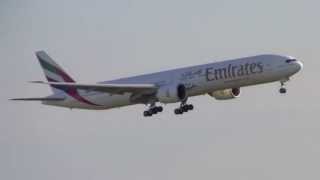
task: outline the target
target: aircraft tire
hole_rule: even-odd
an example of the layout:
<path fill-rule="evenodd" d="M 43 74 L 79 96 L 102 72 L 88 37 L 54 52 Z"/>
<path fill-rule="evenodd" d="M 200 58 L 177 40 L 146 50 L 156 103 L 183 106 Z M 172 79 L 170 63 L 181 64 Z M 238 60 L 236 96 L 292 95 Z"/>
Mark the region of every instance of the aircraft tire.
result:
<path fill-rule="evenodd" d="M 279 91 L 281 94 L 285 94 L 287 92 L 286 88 L 280 88 Z"/>
<path fill-rule="evenodd" d="M 195 107 L 191 104 L 190 104 L 188 105 L 187 105 L 189 110 L 193 110 L 194 108 Z"/>
<path fill-rule="evenodd" d="M 148 111 L 144 111 L 143 113 L 144 117 L 146 117 L 153 116 L 151 115 L 153 114 Z"/>
<path fill-rule="evenodd" d="M 178 108 L 174 110 L 174 112 L 176 115 L 183 114 L 183 110 L 180 108 Z"/>
<path fill-rule="evenodd" d="M 158 112 L 162 112 L 163 111 L 163 107 L 161 106 L 160 106 L 156 107 L 156 108 Z"/>

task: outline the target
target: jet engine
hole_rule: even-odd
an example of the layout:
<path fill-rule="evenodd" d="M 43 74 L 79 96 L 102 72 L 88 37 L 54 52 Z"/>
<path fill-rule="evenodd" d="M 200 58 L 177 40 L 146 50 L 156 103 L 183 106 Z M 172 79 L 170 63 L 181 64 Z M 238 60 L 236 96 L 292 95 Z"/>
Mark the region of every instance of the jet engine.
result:
<path fill-rule="evenodd" d="M 179 84 L 177 85 L 172 85 L 164 86 L 159 88 L 157 93 L 156 96 L 161 103 L 173 103 L 181 101 L 187 98 L 187 94 L 185 86 L 183 84 Z"/>
<path fill-rule="evenodd" d="M 226 100 L 235 98 L 240 96 L 240 88 L 231 88 L 233 89 L 228 89 L 220 90 L 209 93 L 208 94 L 218 100 Z"/>

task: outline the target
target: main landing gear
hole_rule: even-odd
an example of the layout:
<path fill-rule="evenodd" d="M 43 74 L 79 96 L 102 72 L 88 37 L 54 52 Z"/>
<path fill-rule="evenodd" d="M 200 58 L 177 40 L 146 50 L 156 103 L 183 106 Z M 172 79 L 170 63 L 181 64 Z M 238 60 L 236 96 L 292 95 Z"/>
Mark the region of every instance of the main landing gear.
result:
<path fill-rule="evenodd" d="M 288 78 L 280 81 L 281 84 L 281 88 L 279 89 L 279 93 L 284 94 L 288 91 L 287 90 L 285 87 L 285 82 L 286 82 L 290 79 Z"/>
<path fill-rule="evenodd" d="M 191 104 L 187 104 L 186 101 L 183 101 L 180 106 L 180 107 L 175 109 L 174 112 L 177 116 L 178 115 L 185 113 L 183 112 L 188 112 L 189 110 L 193 110 L 194 108 L 195 107 Z"/>
<path fill-rule="evenodd" d="M 149 117 L 153 115 L 154 114 L 158 114 L 156 113 L 161 112 L 163 111 L 163 107 L 161 106 L 156 106 L 154 102 L 153 104 L 151 104 L 149 109 L 143 112 L 143 114 L 145 117 Z"/>

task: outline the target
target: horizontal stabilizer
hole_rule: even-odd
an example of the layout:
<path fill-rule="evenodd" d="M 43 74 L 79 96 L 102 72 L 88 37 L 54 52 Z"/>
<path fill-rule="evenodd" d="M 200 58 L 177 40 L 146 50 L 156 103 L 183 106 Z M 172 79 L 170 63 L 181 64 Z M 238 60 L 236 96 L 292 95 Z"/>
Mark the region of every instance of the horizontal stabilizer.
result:
<path fill-rule="evenodd" d="M 61 101 L 65 99 L 66 98 L 47 98 L 43 97 L 45 98 L 17 98 L 11 99 L 9 100 L 18 101 Z"/>

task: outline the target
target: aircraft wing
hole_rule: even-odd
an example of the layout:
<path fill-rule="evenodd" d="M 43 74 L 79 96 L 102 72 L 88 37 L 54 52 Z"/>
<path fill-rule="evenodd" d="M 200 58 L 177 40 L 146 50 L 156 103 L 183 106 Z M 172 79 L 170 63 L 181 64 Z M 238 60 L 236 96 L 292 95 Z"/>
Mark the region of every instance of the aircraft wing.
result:
<path fill-rule="evenodd" d="M 17 98 L 11 99 L 9 100 L 18 101 L 62 101 L 66 98 L 52 98 L 45 97 L 41 98 Z"/>
<path fill-rule="evenodd" d="M 61 82 L 50 82 L 34 81 L 33 83 L 47 84 L 59 89 L 71 88 L 75 88 L 81 90 L 93 91 L 102 92 L 113 94 L 134 93 L 150 93 L 155 92 L 158 88 L 156 85 L 152 84 L 83 84 L 79 83 Z"/>

